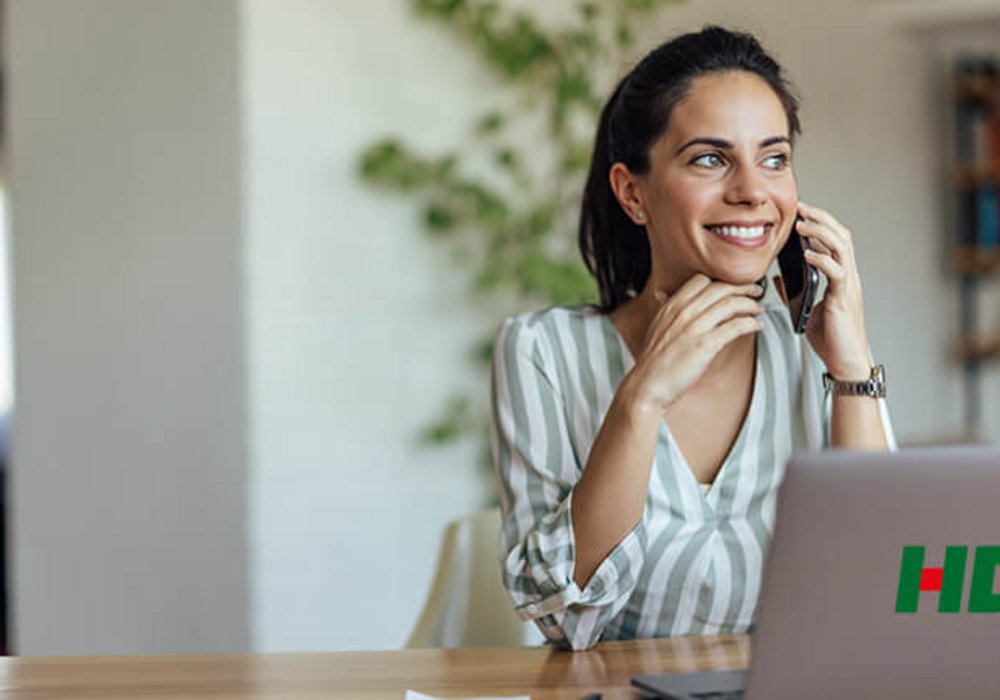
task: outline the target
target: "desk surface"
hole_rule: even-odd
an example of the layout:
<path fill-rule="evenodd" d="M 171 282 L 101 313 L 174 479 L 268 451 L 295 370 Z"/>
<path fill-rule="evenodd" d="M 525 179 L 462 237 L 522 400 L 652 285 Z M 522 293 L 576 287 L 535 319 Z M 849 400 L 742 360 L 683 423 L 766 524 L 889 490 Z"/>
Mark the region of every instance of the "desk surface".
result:
<path fill-rule="evenodd" d="M 601 692 L 605 700 L 636 697 L 629 688 L 629 678 L 640 674 L 746 667 L 749 643 L 746 636 L 695 637 L 608 643 L 587 652 L 568 653 L 541 648 L 422 650 L 255 655 L 14 658 L 0 660 L 0 694 L 5 698 L 104 700 L 168 700 L 184 698 L 224 699 L 341 700 L 402 700 L 406 688 L 442 697 L 531 695 L 532 700 L 580 700 L 587 694 Z"/>

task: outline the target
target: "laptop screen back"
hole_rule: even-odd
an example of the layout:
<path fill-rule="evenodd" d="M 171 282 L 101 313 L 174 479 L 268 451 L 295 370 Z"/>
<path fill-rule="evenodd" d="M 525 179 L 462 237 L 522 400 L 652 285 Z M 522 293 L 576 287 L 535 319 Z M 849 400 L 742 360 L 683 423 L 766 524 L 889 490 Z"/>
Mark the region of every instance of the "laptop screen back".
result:
<path fill-rule="evenodd" d="M 748 700 L 795 698 L 942 697 L 955 698 L 1000 698 L 1000 448 L 963 448 L 949 447 L 876 454 L 837 451 L 798 456 L 791 461 L 782 486 L 754 634 L 747 688 Z"/>

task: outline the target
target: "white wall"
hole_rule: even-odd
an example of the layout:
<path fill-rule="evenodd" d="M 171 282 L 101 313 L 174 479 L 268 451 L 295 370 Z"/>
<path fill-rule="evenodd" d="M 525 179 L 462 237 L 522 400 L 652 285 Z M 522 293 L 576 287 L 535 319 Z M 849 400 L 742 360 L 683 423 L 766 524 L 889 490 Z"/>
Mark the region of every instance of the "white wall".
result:
<path fill-rule="evenodd" d="M 12 489 L 14 647 L 20 654 L 237 651 L 250 648 L 247 608 L 245 422 L 244 417 L 237 3 L 233 0 L 88 0 L 13 0 L 4 24 L 9 128 L 17 415 L 14 435 Z"/>
<path fill-rule="evenodd" d="M 351 649 L 399 646 L 419 615 L 444 522 L 481 506 L 492 490 L 471 443 L 436 452 L 419 449 L 414 438 L 453 390 L 472 386 L 485 393 L 485 378 L 466 362 L 468 346 L 495 323 L 494 315 L 469 299 L 464 275 L 441 245 L 427 241 L 409 202 L 362 186 L 354 172 L 359 149 L 382 134 L 397 133 L 433 154 L 463 142 L 472 117 L 492 101 L 495 83 L 452 32 L 414 17 L 408 0 L 351 3 L 313 0 L 88 0 L 13 0 L 8 20 L 18 419 L 15 453 L 15 588 L 20 650 L 49 652 Z M 786 66 L 803 94 L 805 131 L 796 165 L 804 198 L 833 212 L 856 232 L 872 346 L 889 371 L 892 415 L 904 442 L 958 432 L 961 416 L 959 372 L 945 363 L 958 296 L 940 261 L 939 98 L 932 93 L 930 51 L 918 41 L 867 21 L 863 2 L 691 0 L 649 27 L 644 46 L 712 20 L 757 30 Z M 1000 438 L 999 392 L 993 391 L 987 425 Z"/>
<path fill-rule="evenodd" d="M 447 251 L 421 233 L 414 209 L 399 197 L 375 192 L 358 182 L 355 163 L 363 146 L 386 133 L 404 134 L 431 153 L 452 144 L 484 100 L 469 87 L 488 80 L 447 32 L 414 21 L 405 0 L 380 0 L 363 3 L 251 0 L 245 4 L 244 92 L 246 121 L 250 371 L 254 639 L 260 650 L 399 647 L 415 622 L 429 587 L 442 529 L 449 519 L 472 512 L 488 500 L 492 481 L 478 465 L 475 444 L 439 450 L 420 450 L 415 439 L 454 389 L 485 384 L 467 360 L 470 344 L 490 329 L 490 319 L 468 302 L 464 276 L 451 265 Z"/>

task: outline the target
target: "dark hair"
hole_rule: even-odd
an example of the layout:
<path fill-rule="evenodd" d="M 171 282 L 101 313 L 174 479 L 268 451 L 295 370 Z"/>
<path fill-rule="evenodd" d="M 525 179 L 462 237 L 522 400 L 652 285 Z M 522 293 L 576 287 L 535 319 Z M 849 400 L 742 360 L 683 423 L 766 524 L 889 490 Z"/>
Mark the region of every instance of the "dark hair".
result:
<path fill-rule="evenodd" d="M 596 137 L 593 155 L 582 202 L 579 229 L 579 247 L 587 268 L 596 278 L 600 292 L 600 310 L 608 314 L 644 288 L 651 272 L 651 254 L 646 232 L 626 215 L 616 198 L 609 182 L 609 169 L 616 162 L 623 162 L 633 173 L 644 174 L 649 171 L 649 150 L 666 129 L 673 109 L 686 96 L 695 77 L 717 72 L 744 71 L 758 75 L 775 91 L 787 115 L 790 139 L 793 143 L 800 130 L 798 100 L 780 67 L 752 35 L 711 25 L 699 31 L 680 35 L 650 52 L 620 82 L 602 111 Z"/>

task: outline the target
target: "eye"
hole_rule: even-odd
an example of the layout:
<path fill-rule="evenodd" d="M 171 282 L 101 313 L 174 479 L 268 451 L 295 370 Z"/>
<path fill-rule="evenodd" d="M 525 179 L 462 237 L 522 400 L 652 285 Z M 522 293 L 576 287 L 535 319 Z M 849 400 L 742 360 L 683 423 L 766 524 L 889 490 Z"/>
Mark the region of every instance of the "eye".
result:
<path fill-rule="evenodd" d="M 783 153 L 775 154 L 765 157 L 764 162 L 767 167 L 777 170 L 788 166 L 790 159 L 788 155 Z"/>
<path fill-rule="evenodd" d="M 723 158 L 719 153 L 709 152 L 698 156 L 691 161 L 691 164 L 710 168 L 714 168 L 723 165 Z"/>

